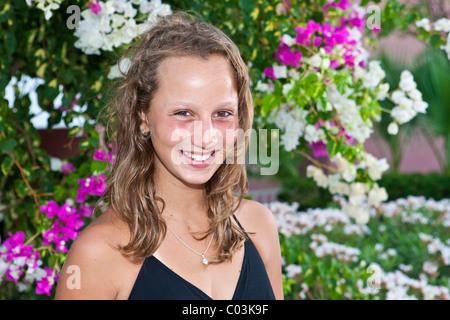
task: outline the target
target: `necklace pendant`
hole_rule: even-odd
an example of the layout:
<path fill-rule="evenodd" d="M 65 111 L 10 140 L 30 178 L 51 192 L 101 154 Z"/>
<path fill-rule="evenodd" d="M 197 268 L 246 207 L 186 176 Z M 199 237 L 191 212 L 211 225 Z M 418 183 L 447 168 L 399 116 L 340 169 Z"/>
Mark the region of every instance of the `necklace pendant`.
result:
<path fill-rule="evenodd" d="M 203 254 L 202 257 L 203 258 L 202 262 L 204 265 L 208 265 L 208 261 Z"/>

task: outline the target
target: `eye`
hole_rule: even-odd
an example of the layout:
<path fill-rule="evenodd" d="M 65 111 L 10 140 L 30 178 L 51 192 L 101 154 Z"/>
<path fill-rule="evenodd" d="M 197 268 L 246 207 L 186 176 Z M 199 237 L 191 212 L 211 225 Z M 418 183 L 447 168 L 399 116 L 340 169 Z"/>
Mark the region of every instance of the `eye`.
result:
<path fill-rule="evenodd" d="M 190 112 L 185 110 L 181 110 L 183 111 L 179 111 L 174 114 L 179 116 L 183 117 L 186 117 L 190 115 Z"/>
<path fill-rule="evenodd" d="M 230 111 L 222 110 L 220 112 L 219 110 L 216 114 L 221 118 L 227 118 L 233 115 Z"/>

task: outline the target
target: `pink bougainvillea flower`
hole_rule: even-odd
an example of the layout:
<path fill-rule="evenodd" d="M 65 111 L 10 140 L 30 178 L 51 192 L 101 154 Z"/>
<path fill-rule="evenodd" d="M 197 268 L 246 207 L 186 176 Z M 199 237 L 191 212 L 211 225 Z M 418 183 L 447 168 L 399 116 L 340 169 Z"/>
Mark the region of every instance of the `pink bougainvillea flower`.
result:
<path fill-rule="evenodd" d="M 375 26 L 372 28 L 372 32 L 377 33 L 381 32 L 382 31 L 381 27 L 377 26 Z"/>
<path fill-rule="evenodd" d="M 87 195 L 101 196 L 106 188 L 106 184 L 105 183 L 106 179 L 106 175 L 99 175 L 98 177 L 92 176 L 85 179 L 79 179 L 79 185 L 81 186 L 77 191 L 77 196 L 75 200 L 76 202 L 81 203 L 86 200 Z"/>
<path fill-rule="evenodd" d="M 90 0 L 89 3 L 89 7 L 93 14 L 98 15 L 98 14 L 101 10 L 101 7 L 99 3 L 99 0 Z"/>
<path fill-rule="evenodd" d="M 338 61 L 336 60 L 338 59 L 332 59 L 330 63 L 330 67 L 332 68 L 336 68 L 340 67 L 340 65 Z"/>
<path fill-rule="evenodd" d="M 47 296 L 51 296 L 51 291 L 53 287 L 53 285 L 57 280 L 57 274 L 55 279 L 55 270 L 51 268 L 45 266 L 45 270 L 46 274 L 41 280 L 36 281 L 37 286 L 36 289 L 36 293 L 39 294 L 46 294 Z"/>
<path fill-rule="evenodd" d="M 272 68 L 265 68 L 264 73 L 264 75 L 271 78 L 275 81 L 277 80 L 274 73 L 274 69 Z"/>
<path fill-rule="evenodd" d="M 78 214 L 79 212 L 80 216 L 87 218 L 91 217 L 93 213 L 93 211 L 92 207 L 84 205 L 80 205 L 78 209 Z"/>
<path fill-rule="evenodd" d="M 328 8 L 332 7 L 340 9 L 344 11 L 350 8 L 351 4 L 349 0 L 340 0 L 342 1 L 328 3 L 324 5 L 324 10 L 325 12 Z"/>
<path fill-rule="evenodd" d="M 322 37 L 317 36 L 317 38 L 316 36 L 313 40 L 313 44 L 315 47 L 319 47 L 322 42 Z"/>
<path fill-rule="evenodd" d="M 107 150 L 106 153 L 103 149 L 99 148 L 98 148 L 94 154 L 93 157 L 94 160 L 103 161 L 110 161 L 111 159 L 111 155 Z"/>
<path fill-rule="evenodd" d="M 308 144 L 308 148 L 309 146 L 313 151 L 313 155 L 315 158 L 324 156 L 328 156 L 328 152 L 326 146 L 326 144 L 322 141 L 317 141 L 319 142 L 315 142 Z"/>
<path fill-rule="evenodd" d="M 283 42 L 278 46 L 276 53 L 275 54 L 276 59 L 282 64 L 285 65 L 290 65 L 295 67 L 299 67 L 302 57 L 302 52 L 291 49 L 288 45 Z"/>
<path fill-rule="evenodd" d="M 53 219 L 55 215 L 57 215 L 59 210 L 59 206 L 58 205 L 54 200 L 51 200 L 45 205 L 40 206 L 41 211 L 45 213 L 46 213 L 48 218 Z"/>
<path fill-rule="evenodd" d="M 75 208 L 70 207 L 67 203 L 60 207 L 51 199 L 46 206 L 41 206 L 41 210 L 46 213 L 48 218 L 54 218 L 52 226 L 47 230 L 42 233 L 43 239 L 43 245 L 48 245 L 52 243 L 56 244 L 56 252 L 60 252 L 67 253 L 68 251 L 66 244 L 67 241 L 71 240 L 75 240 L 79 233 L 79 229 L 84 225 L 84 222 L 80 215 Z"/>
<path fill-rule="evenodd" d="M 75 169 L 72 163 L 68 162 L 64 162 L 62 165 L 61 172 L 66 175 L 68 175 L 72 173 Z"/>

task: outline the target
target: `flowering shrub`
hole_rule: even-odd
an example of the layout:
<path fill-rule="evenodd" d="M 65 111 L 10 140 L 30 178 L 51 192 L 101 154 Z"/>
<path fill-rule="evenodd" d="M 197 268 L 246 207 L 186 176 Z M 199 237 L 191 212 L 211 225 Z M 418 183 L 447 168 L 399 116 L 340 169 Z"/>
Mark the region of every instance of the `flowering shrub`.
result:
<path fill-rule="evenodd" d="M 158 16 L 171 14 L 170 6 L 161 3 L 161 1 L 131 1 L 112 0 L 105 2 L 99 1 L 92 5 L 81 13 L 83 19 L 80 21 L 79 25 L 74 34 L 79 39 L 75 42 L 75 46 L 87 54 L 100 54 L 100 49 L 110 51 L 123 45 L 131 43 L 135 38 L 151 26 L 151 24 Z M 138 9 L 134 8 L 133 4 L 140 4 Z M 138 23 L 140 20 L 145 22 Z"/>
<path fill-rule="evenodd" d="M 296 26 L 287 25 L 274 55 L 276 61 L 273 66 L 265 69 L 263 78 L 256 83 L 255 90 L 262 92 L 261 111 L 261 121 L 273 124 L 281 130 L 281 144 L 286 151 L 296 151 L 308 157 L 309 152 L 313 153 L 312 163 L 307 169 L 307 176 L 313 178 L 317 185 L 327 189 L 333 194 L 348 196 L 349 202 L 343 209 L 350 216 L 356 218 L 358 223 L 366 223 L 369 217 L 368 208 L 378 205 L 388 197 L 386 191 L 376 183 L 390 166 L 385 159 L 377 159 L 364 151 L 364 142 L 371 136 L 373 121 L 380 121 L 382 111 L 388 112 L 392 117 L 392 121 L 388 128 L 389 134 L 398 134 L 398 125 L 408 122 L 419 113 L 425 113 L 428 106 L 423 100 L 411 73 L 407 70 L 402 72 L 399 88 L 389 94 L 389 85 L 383 82 L 385 74 L 378 61 L 369 61 L 369 53 L 364 47 L 364 29 L 366 25 L 366 13 L 363 7 L 344 1 L 328 2 L 323 9 L 323 18 L 320 22 L 309 20 Z M 392 110 L 383 109 L 378 102 L 387 98 L 396 104 Z M 316 160 L 319 157 L 328 157 L 335 166 L 330 166 Z M 379 32 L 381 27 L 377 26 L 372 32 Z"/>
<path fill-rule="evenodd" d="M 335 208 L 315 209 L 299 212 L 297 202 L 291 205 L 279 202 L 265 204 L 274 213 L 280 234 L 283 260 L 284 291 L 286 299 L 450 299 L 449 267 L 450 263 L 450 240 L 447 235 L 450 224 L 450 199 L 438 201 L 421 197 L 410 197 L 384 203 L 376 209 L 370 210 L 371 219 L 366 225 L 356 224 L 340 207 L 347 201 L 340 196 L 337 201 L 341 204 Z"/>
<path fill-rule="evenodd" d="M 371 207 L 380 206 L 387 197 L 386 192 L 375 183 L 389 166 L 385 159 L 376 159 L 364 151 L 363 143 L 372 133 L 372 122 L 378 119 L 382 110 L 377 101 L 390 98 L 396 105 L 392 110 L 383 110 L 392 114 L 392 123 L 388 131 L 395 135 L 399 126 L 427 109 L 411 75 L 405 70 L 398 87 L 392 90 L 383 82 L 385 75 L 378 61 L 370 61 L 364 41 L 376 41 L 372 35 L 385 35 L 396 29 L 404 29 L 417 21 L 418 36 L 438 47 L 444 46 L 448 21 L 440 20 L 428 26 L 418 10 L 407 8 L 396 0 L 387 2 L 383 8 L 381 25 L 372 24 L 370 30 L 365 29 L 367 17 L 365 7 L 368 1 L 362 0 L 360 6 L 348 1 L 280 1 L 276 5 L 267 0 L 192 1 L 128 0 L 92 0 L 76 1 L 80 14 L 77 28 L 69 29 L 68 22 L 71 17 L 68 0 L 19 0 L 0 2 L 0 34 L 4 45 L 0 51 L 0 205 L 0 298 L 34 298 L 51 297 L 61 268 L 71 243 L 95 215 L 93 211 L 105 187 L 108 163 L 114 161 L 114 148 L 104 139 L 104 130 L 98 117 L 109 96 L 109 80 L 120 77 L 117 64 L 117 53 L 133 44 L 158 16 L 171 13 L 172 1 L 181 10 L 195 10 L 229 35 L 238 45 L 252 77 L 256 111 L 255 127 L 277 127 L 282 130 L 281 144 L 286 151 L 299 152 L 313 162 L 306 172 L 317 184 L 337 194 L 346 196 L 345 212 L 360 224 L 368 222 Z M 47 114 L 47 130 L 61 124 L 67 128 L 69 141 L 63 148 L 78 148 L 79 153 L 68 159 L 55 158 L 40 147 L 40 134 L 32 121 L 43 112 Z M 363 253 L 349 249 L 351 242 L 345 244 L 314 236 L 315 248 L 324 259 L 331 254 L 338 256 L 340 263 L 354 263 Z M 296 270 L 295 261 L 289 257 L 289 276 Z M 293 293 L 296 289 L 290 276 L 285 285 Z M 331 165 L 315 159 L 322 156 L 330 157 Z M 124 58 L 120 69 L 126 71 L 130 61 Z M 28 88 L 31 78 L 39 80 L 33 89 Z M 42 110 L 36 114 L 31 107 L 37 103 Z M 425 269 L 434 270 L 431 259 Z M 324 275 L 328 269 L 321 264 L 319 268 Z M 349 228 L 364 230 L 365 226 L 353 226 Z"/>

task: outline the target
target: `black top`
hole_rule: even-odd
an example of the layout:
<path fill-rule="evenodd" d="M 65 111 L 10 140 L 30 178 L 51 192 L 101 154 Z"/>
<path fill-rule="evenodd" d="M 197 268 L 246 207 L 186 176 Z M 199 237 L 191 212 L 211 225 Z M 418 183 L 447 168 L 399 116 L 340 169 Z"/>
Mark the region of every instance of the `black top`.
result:
<path fill-rule="evenodd" d="M 213 299 L 197 287 L 180 276 L 169 268 L 154 256 L 146 258 L 141 268 L 129 297 L 129 300 L 211 300 Z M 232 300 L 274 300 L 275 298 L 264 264 L 256 248 L 248 235 L 244 245 L 245 248 L 241 271 Z"/>

